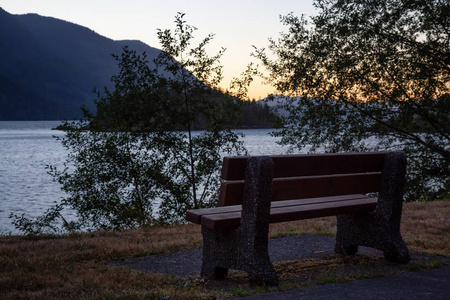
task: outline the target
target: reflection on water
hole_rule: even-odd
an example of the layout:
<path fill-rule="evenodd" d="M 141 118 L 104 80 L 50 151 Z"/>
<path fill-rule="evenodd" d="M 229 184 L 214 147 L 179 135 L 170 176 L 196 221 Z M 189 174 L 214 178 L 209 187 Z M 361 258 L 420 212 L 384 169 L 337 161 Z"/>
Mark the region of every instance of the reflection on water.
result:
<path fill-rule="evenodd" d="M 14 230 L 8 215 L 12 212 L 18 215 L 25 214 L 31 216 L 40 215 L 56 201 L 60 198 L 61 192 L 58 184 L 53 182 L 51 176 L 46 173 L 45 166 L 49 164 L 58 164 L 63 161 L 65 154 L 63 147 L 53 136 L 63 134 L 62 132 L 50 130 L 61 123 L 58 121 L 1 121 L 0 126 L 0 232 L 9 232 Z"/>
<path fill-rule="evenodd" d="M 66 151 L 62 146 L 53 136 L 62 136 L 64 132 L 51 130 L 60 124 L 60 121 L 0 121 L 0 233 L 16 232 L 8 217 L 12 211 L 16 216 L 24 213 L 28 216 L 35 217 L 41 215 L 57 201 L 63 196 L 58 183 L 53 182 L 51 176 L 47 174 L 46 165 L 61 165 L 66 156 Z M 276 144 L 276 138 L 269 136 L 270 129 L 247 129 L 238 131 L 245 134 L 244 143 L 250 155 L 272 155 L 285 153 L 286 149 Z"/>

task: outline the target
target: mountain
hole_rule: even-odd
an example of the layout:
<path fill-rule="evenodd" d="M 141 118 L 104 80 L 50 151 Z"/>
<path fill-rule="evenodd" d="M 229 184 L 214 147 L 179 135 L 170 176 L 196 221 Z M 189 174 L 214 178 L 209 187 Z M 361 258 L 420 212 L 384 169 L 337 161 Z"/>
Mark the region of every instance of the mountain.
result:
<path fill-rule="evenodd" d="M 80 106 L 85 105 L 93 111 L 94 88 L 101 90 L 106 86 L 111 87 L 110 78 L 118 72 L 117 63 L 110 54 L 120 54 L 125 45 L 134 50 L 139 54 L 146 51 L 149 62 L 159 54 L 160 50 L 151 47 L 139 41 L 116 41 L 102 36 L 87 28 L 65 21 L 49 17 L 40 16 L 36 14 L 12 15 L 0 8 L 0 120 L 30 120 L 73 119 L 82 117 Z"/>

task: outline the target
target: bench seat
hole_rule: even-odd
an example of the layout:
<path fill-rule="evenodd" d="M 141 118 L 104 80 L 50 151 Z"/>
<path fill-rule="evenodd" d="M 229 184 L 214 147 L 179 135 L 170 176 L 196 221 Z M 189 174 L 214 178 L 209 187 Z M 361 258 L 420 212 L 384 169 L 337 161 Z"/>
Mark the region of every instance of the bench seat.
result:
<path fill-rule="evenodd" d="M 304 219 L 337 215 L 342 214 L 366 211 L 373 211 L 376 207 L 377 199 L 360 194 L 354 194 L 350 195 L 346 195 L 303 199 L 289 200 L 272 202 L 270 212 L 270 223 L 274 223 Z M 205 226 L 213 230 L 229 230 L 239 228 L 240 224 L 242 205 L 223 206 L 225 207 L 201 209 L 188 211 L 186 215 L 186 220 L 198 224 Z"/>

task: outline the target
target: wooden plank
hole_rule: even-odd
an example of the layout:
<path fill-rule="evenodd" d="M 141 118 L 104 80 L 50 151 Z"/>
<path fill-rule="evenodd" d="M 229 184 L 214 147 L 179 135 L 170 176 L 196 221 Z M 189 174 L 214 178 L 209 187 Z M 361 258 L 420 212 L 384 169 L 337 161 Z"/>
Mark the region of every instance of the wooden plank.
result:
<path fill-rule="evenodd" d="M 311 198 L 279 201 L 271 203 L 271 208 L 277 208 L 302 205 L 324 203 L 336 201 L 356 199 L 370 199 L 369 197 L 361 194 L 354 194 L 352 195 L 346 195 L 327 197 Z M 201 224 L 201 217 L 206 215 L 219 214 L 234 212 L 241 212 L 242 208 L 242 205 L 235 205 L 231 206 L 226 206 L 210 208 L 191 210 L 187 211 L 186 216 L 186 220 L 197 224 Z"/>
<path fill-rule="evenodd" d="M 372 211 L 376 208 L 377 198 L 368 198 L 366 199 L 353 199 L 329 202 L 327 203 L 319 203 L 295 206 L 271 208 L 270 223 L 274 223 L 312 218 L 329 216 L 350 213 L 368 211 Z M 240 224 L 241 212 L 228 212 L 230 213 L 215 214 L 202 216 L 201 220 L 201 224 L 214 230 L 230 230 L 239 227 Z"/>
<path fill-rule="evenodd" d="M 369 173 L 345 175 L 319 176 L 309 177 L 293 178 L 275 179 L 273 182 L 273 201 L 308 198 L 309 198 L 355 194 L 363 194 L 373 192 L 378 192 L 381 178 L 381 173 L 375 172 L 373 173 Z"/>
<path fill-rule="evenodd" d="M 381 172 L 374 172 L 370 173 L 363 173 L 323 176 L 311 176 L 283 178 L 277 178 L 273 180 L 273 189 L 272 201 L 277 201 L 295 199 L 314 198 L 319 197 L 334 196 L 352 194 L 363 194 L 373 192 L 378 192 L 381 176 Z M 245 182 L 242 180 L 234 181 L 222 182 L 220 189 L 219 200 L 219 206 L 238 205 L 242 203 Z"/>
<path fill-rule="evenodd" d="M 295 206 L 314 204 L 319 204 L 333 202 L 351 200 L 364 200 L 373 201 L 369 199 L 375 199 L 365 195 L 359 194 L 353 194 L 349 195 L 345 195 L 326 197 L 298 199 L 281 201 L 271 202 L 271 209 L 286 207 Z"/>
<path fill-rule="evenodd" d="M 337 215 L 356 212 L 368 211 L 372 211 L 376 208 L 377 200 L 376 198 L 370 198 L 366 199 L 354 199 L 342 201 L 338 201 L 319 204 L 315 204 L 300 206 L 294 206 L 278 208 L 271 211 L 270 223 L 274 223 L 298 220 L 303 219 L 321 217 Z"/>
<path fill-rule="evenodd" d="M 218 214 L 203 216 L 202 215 L 201 222 L 202 226 L 205 226 L 213 230 L 229 230 L 234 229 L 239 227 L 240 223 L 241 216 L 241 212 L 229 212 L 231 213 Z"/>
<path fill-rule="evenodd" d="M 242 209 L 242 205 L 236 205 L 232 206 L 226 206 L 210 208 L 191 210 L 187 211 L 186 216 L 186 220 L 197 224 L 201 224 L 201 217 L 206 215 L 217 214 L 235 212 L 240 212 Z"/>
<path fill-rule="evenodd" d="M 319 175 L 376 172 L 381 171 L 384 157 L 388 152 L 364 152 L 360 153 L 305 154 L 293 155 L 286 155 L 270 156 L 274 162 L 274 178 L 283 177 L 294 177 Z M 222 168 L 222 179 L 227 180 L 241 180 L 245 179 L 245 170 L 248 157 L 242 156 L 238 157 L 224 157 Z"/>

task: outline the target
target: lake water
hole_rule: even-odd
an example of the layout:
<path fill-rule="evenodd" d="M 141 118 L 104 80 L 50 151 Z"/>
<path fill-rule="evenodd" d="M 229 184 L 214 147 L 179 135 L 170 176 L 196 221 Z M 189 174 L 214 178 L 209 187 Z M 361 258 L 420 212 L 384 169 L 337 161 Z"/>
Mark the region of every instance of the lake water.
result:
<path fill-rule="evenodd" d="M 61 123 L 60 121 L 0 121 L 0 234 L 17 233 L 9 218 L 11 212 L 17 215 L 25 214 L 30 217 L 35 217 L 41 215 L 50 207 L 63 196 L 59 184 L 52 181 L 52 177 L 47 174 L 46 165 L 59 165 L 65 160 L 67 153 L 60 143 L 52 136 L 61 136 L 65 134 L 60 131 L 50 130 Z M 239 131 L 245 134 L 244 143 L 250 155 L 262 155 L 283 154 L 288 150 L 275 143 L 277 139 L 269 135 L 270 129 L 248 129 Z"/>

